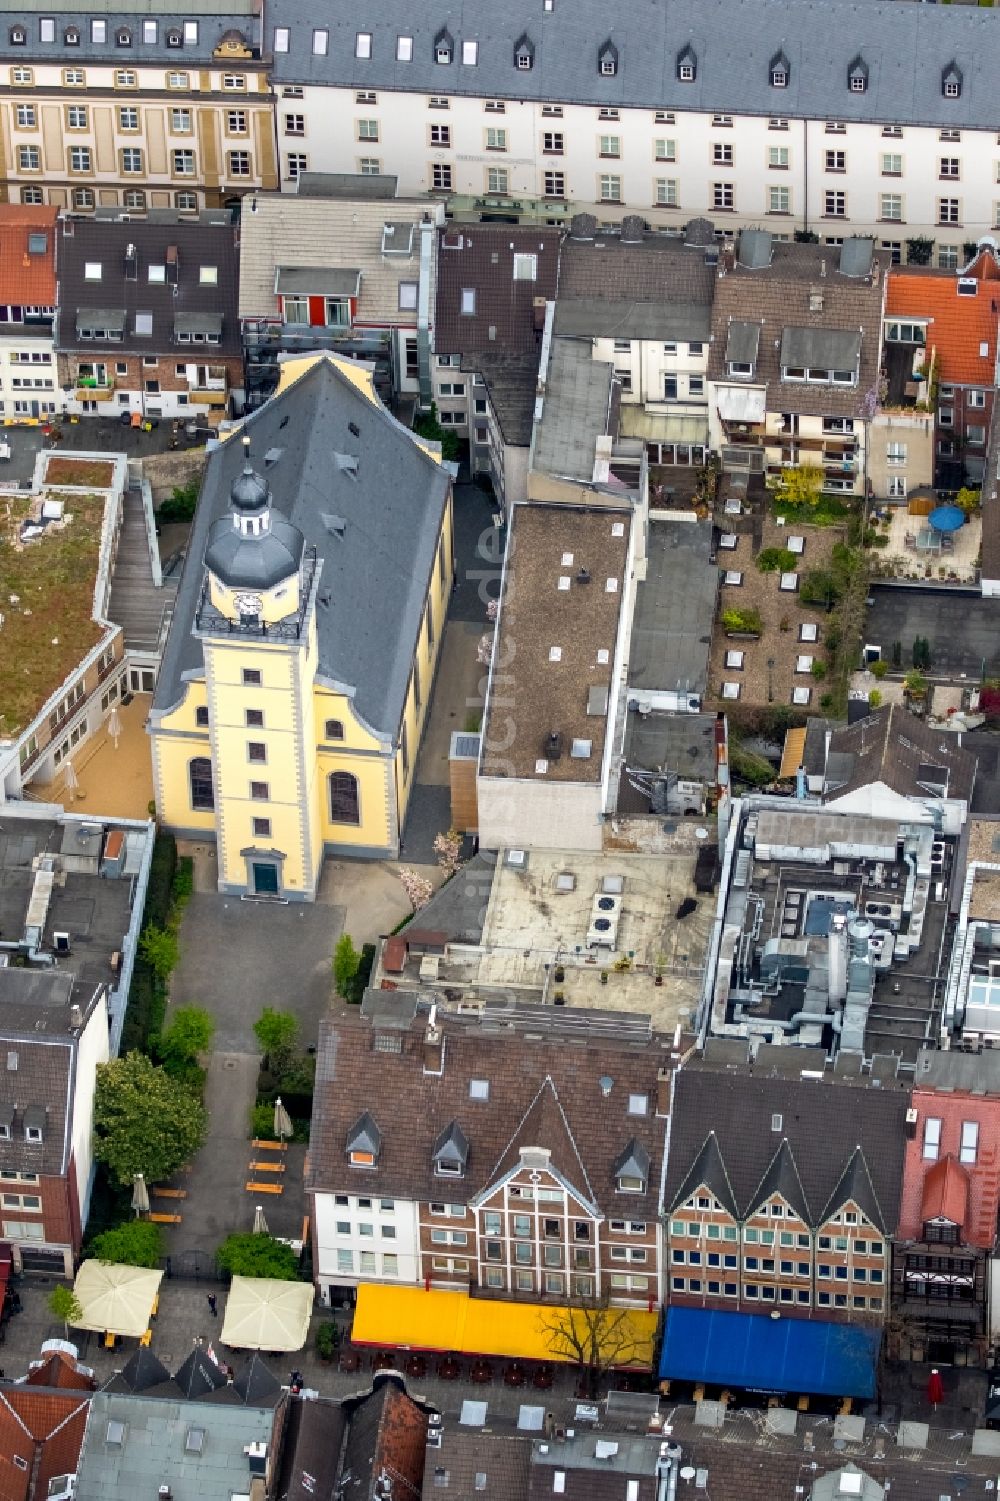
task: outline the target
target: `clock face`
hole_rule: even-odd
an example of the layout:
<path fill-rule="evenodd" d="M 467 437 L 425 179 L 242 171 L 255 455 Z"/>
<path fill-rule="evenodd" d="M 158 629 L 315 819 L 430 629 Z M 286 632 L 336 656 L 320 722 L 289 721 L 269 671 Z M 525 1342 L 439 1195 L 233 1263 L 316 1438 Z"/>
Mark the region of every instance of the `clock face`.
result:
<path fill-rule="evenodd" d="M 243 592 L 234 595 L 234 602 L 237 612 L 242 616 L 256 616 L 260 614 L 262 607 L 262 598 L 259 594 Z"/>

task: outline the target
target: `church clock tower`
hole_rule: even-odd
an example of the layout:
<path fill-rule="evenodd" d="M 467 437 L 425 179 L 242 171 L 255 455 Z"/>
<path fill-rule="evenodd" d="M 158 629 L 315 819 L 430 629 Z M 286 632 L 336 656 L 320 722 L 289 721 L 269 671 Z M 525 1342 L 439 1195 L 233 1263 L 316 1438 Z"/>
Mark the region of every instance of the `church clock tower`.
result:
<path fill-rule="evenodd" d="M 268 482 L 251 466 L 249 437 L 243 436 L 244 463 L 230 490 L 230 512 L 211 527 L 204 556 L 206 579 L 195 630 L 203 645 L 212 752 L 220 890 L 264 898 L 294 900 L 313 898 L 323 855 L 314 783 L 316 772 L 313 689 L 317 658 L 315 609 L 320 566 L 313 549 L 305 549 L 303 535 L 274 506 Z"/>

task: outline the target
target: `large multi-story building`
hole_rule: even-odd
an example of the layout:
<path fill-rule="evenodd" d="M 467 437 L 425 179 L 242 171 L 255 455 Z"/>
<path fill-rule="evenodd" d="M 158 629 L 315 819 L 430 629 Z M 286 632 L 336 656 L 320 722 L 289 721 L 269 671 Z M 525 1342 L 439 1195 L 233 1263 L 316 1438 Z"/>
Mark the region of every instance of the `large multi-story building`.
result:
<path fill-rule="evenodd" d="M 308 1178 L 316 1278 L 324 1301 L 352 1295 L 361 1282 L 405 1284 L 559 1304 L 569 1299 L 654 1307 L 661 1299 L 660 1235 L 656 1211 L 670 1098 L 671 1039 L 643 1025 L 583 1028 L 584 1012 L 505 1009 L 503 1031 L 476 1015 L 420 1005 L 416 992 L 400 990 L 389 997 L 372 991 L 359 1019 L 326 1019 L 321 1023 Z"/>
<path fill-rule="evenodd" d="M 0 205 L 0 384 L 0 412 L 5 422 L 29 423 L 44 419 L 60 409 L 52 330 L 56 311 L 56 212 L 53 208 Z"/>
<path fill-rule="evenodd" d="M 262 45 L 272 56 L 282 176 L 302 170 L 338 170 L 352 157 L 358 169 L 395 173 L 403 189 L 448 193 L 460 212 L 559 219 L 576 207 L 593 207 L 609 222 L 635 212 L 663 227 L 703 215 L 731 225 L 768 222 L 779 236 L 807 230 L 837 244 L 846 228 L 874 235 L 894 259 L 903 255 L 907 237 L 931 236 L 943 265 L 960 265 L 965 243 L 997 224 L 996 127 L 991 85 L 1000 41 L 988 18 L 973 10 L 904 6 L 881 0 L 860 12 L 839 0 L 819 17 L 805 6 L 776 11 L 762 0 L 693 17 L 676 6 L 650 10 L 633 0 L 611 15 L 597 4 L 567 9 L 557 0 L 533 6 L 514 0 L 417 15 L 400 5 L 363 18 L 277 0 L 268 9 Z"/>
<path fill-rule="evenodd" d="M 243 363 L 237 306 L 237 253 L 234 229 L 222 212 L 204 214 L 200 222 L 186 222 L 175 211 L 167 211 L 154 222 L 134 223 L 128 214 L 97 218 L 63 217 L 59 229 L 59 301 L 55 340 L 67 412 L 107 416 L 183 418 L 207 425 L 232 405 L 242 410 Z"/>
<path fill-rule="evenodd" d="M 285 385 L 243 424 L 241 444 L 230 437 L 210 457 L 150 719 L 157 809 L 167 827 L 216 842 L 220 890 L 297 900 L 313 899 L 325 850 L 380 857 L 397 853 L 440 646 L 453 573 L 451 476 L 433 454 L 390 416 L 373 392 L 370 371 L 320 353 L 284 365 Z"/>
<path fill-rule="evenodd" d="M 203 206 L 235 205 L 246 191 L 277 186 L 271 91 L 260 41 L 261 18 L 250 0 L 212 0 L 173 15 L 152 13 L 146 5 L 128 0 L 93 15 L 61 0 L 56 4 L 6 12 L 0 27 L 0 127 L 3 143 L 0 190 L 5 201 L 53 205 L 81 213 L 114 206 L 136 213 L 165 207 L 194 212 Z"/>

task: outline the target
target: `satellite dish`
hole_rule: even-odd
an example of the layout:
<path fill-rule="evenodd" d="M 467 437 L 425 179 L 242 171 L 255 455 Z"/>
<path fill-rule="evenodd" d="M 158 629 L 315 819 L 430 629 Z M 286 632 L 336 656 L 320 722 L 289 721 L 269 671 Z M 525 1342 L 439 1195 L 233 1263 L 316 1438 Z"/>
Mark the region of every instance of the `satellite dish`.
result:
<path fill-rule="evenodd" d="M 696 1476 L 696 1471 L 693 1466 L 687 1465 L 680 1469 L 679 1474 L 682 1479 L 689 1483 Z"/>
<path fill-rule="evenodd" d="M 702 841 L 706 840 L 709 836 L 707 828 L 702 827 L 695 828 L 695 836 L 697 840 Z"/>

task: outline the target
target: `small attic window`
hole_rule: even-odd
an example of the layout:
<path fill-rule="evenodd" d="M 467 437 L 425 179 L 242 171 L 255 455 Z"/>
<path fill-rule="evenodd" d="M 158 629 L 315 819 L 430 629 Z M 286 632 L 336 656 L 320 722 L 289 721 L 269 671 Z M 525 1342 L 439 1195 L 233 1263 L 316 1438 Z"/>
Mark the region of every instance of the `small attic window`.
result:
<path fill-rule="evenodd" d="M 434 47 L 435 62 L 439 65 L 450 65 L 453 59 L 454 49 L 452 38 L 447 32 L 442 32 L 435 38 Z"/>
<path fill-rule="evenodd" d="M 520 71 L 530 71 L 533 65 L 534 55 L 534 48 L 532 43 L 526 35 L 522 35 L 515 45 L 514 56 L 515 68 Z"/>
<path fill-rule="evenodd" d="M 490 1085 L 489 1080 L 473 1078 L 469 1083 L 469 1098 L 473 1100 L 485 1102 L 489 1100 L 490 1092 Z"/>
<path fill-rule="evenodd" d="M 80 30 L 76 27 L 68 27 L 64 33 L 64 44 L 68 46 L 78 46 L 80 43 Z"/>
<path fill-rule="evenodd" d="M 960 98 L 962 91 L 963 76 L 961 70 L 952 62 L 948 67 L 943 70 L 942 79 L 942 95 L 946 98 Z"/>
<path fill-rule="evenodd" d="M 974 297 L 978 295 L 978 289 L 979 283 L 977 278 L 973 277 L 963 277 L 958 280 L 957 287 L 957 296 Z"/>
<path fill-rule="evenodd" d="M 690 47 L 686 47 L 677 55 L 677 76 L 679 81 L 686 82 L 692 82 L 696 80 L 697 74 L 697 59 L 694 50 Z"/>
<path fill-rule="evenodd" d="M 121 48 L 126 48 L 131 47 L 132 41 L 131 32 L 125 28 L 119 28 L 116 33 L 116 45 Z"/>
<path fill-rule="evenodd" d="M 201 1454 L 204 1448 L 206 1431 L 203 1427 L 192 1426 L 187 1429 L 185 1440 L 185 1452 L 189 1454 Z"/>
<path fill-rule="evenodd" d="M 609 77 L 617 76 L 618 68 L 618 49 L 608 40 L 600 49 L 598 57 L 599 71 L 602 76 Z"/>
<path fill-rule="evenodd" d="M 47 250 L 47 234 L 40 232 L 31 232 L 28 237 L 28 254 L 45 254 Z"/>
<path fill-rule="evenodd" d="M 868 66 L 860 56 L 852 61 L 848 69 L 848 84 L 850 92 L 859 93 L 867 92 L 869 73 Z"/>
<path fill-rule="evenodd" d="M 10 29 L 9 34 L 9 40 L 11 45 L 16 46 L 24 46 L 26 43 L 26 32 L 23 26 L 15 26 Z"/>
<path fill-rule="evenodd" d="M 783 53 L 777 53 L 771 60 L 769 66 L 771 87 L 782 89 L 788 87 L 790 69 L 788 61 Z"/>

